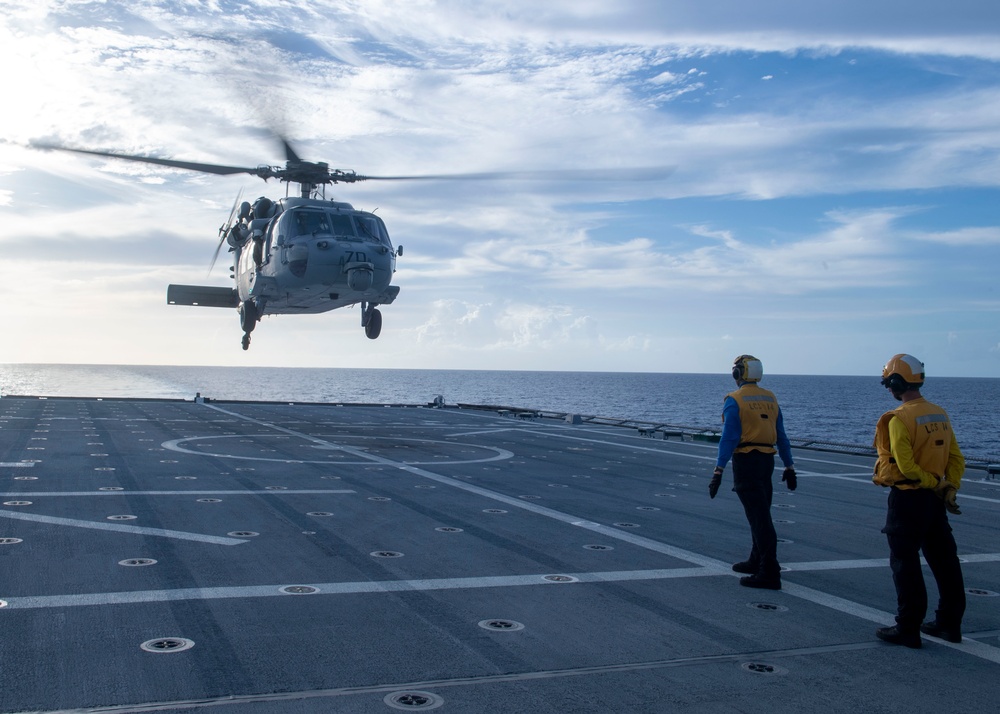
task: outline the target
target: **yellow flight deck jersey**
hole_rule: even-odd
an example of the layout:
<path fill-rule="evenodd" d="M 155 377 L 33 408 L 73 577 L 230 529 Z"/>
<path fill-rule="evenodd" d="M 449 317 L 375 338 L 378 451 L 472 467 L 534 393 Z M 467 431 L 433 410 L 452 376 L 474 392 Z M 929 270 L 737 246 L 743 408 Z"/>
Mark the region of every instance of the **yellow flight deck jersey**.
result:
<path fill-rule="evenodd" d="M 737 390 L 726 395 L 735 401 L 739 408 L 739 416 L 742 429 L 739 445 L 735 448 L 734 453 L 746 453 L 753 450 L 773 454 L 777 451 L 774 447 L 777 440 L 777 425 L 779 410 L 777 399 L 773 393 L 752 383 L 745 383 Z"/>
<path fill-rule="evenodd" d="M 959 489 L 965 462 L 951 427 L 947 412 L 921 397 L 903 404 L 895 410 L 883 414 L 877 425 L 874 444 L 878 454 L 872 481 L 876 484 L 904 489 L 935 488 L 942 476 Z"/>

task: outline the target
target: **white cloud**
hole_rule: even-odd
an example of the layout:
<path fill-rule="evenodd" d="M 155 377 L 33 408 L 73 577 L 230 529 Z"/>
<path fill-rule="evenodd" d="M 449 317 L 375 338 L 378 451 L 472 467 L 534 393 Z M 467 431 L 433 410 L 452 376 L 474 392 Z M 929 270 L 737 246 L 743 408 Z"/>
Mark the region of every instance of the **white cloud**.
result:
<path fill-rule="evenodd" d="M 652 78 L 650 82 L 657 85 L 670 84 L 676 84 L 685 80 L 685 75 L 668 71 L 664 71 Z"/>
<path fill-rule="evenodd" d="M 968 227 L 952 231 L 932 232 L 920 232 L 912 231 L 907 234 L 911 239 L 954 246 L 977 246 L 1000 245 L 1000 226 L 987 226 L 983 227 Z"/>
<path fill-rule="evenodd" d="M 477 350 L 489 352 L 495 351 L 536 349 L 549 350 L 559 345 L 571 342 L 587 327 L 588 317 L 575 314 L 571 308 L 564 306 L 540 306 L 509 301 L 475 304 L 457 300 L 445 299 L 432 302 L 433 311 L 423 324 L 413 328 L 419 346 L 431 344 L 440 347 L 461 348 L 470 344 L 478 344 Z"/>
<path fill-rule="evenodd" d="M 820 9 L 793 2 L 691 4 L 687 2 L 574 0 L 469 2 L 462 0 L 298 2 L 214 3 L 42 3 L 19 0 L 0 7 L 0 61 L 10 68 L 0 135 L 15 143 L 44 138 L 80 146 L 247 166 L 284 160 L 266 127 L 293 137 L 303 157 L 374 175 L 646 166 L 677 167 L 667 180 L 624 183 L 546 181 L 387 183 L 332 187 L 329 194 L 381 212 L 396 242 L 408 246 L 396 276 L 403 293 L 386 313 L 387 333 L 365 353 L 385 366 L 408 352 L 393 335 L 417 340 L 429 365 L 451 350 L 466 355 L 513 355 L 527 365 L 533 351 L 653 356 L 669 335 L 722 334 L 729 303 L 751 294 L 775 321 L 808 323 L 810 314 L 847 324 L 877 294 L 880 311 L 914 314 L 895 291 L 921 283 L 944 245 L 964 285 L 978 285 L 999 241 L 995 220 L 963 215 L 945 205 L 968 186 L 994 189 L 1000 182 L 998 50 L 995 4 L 845 3 Z M 108 326 L 142 296 L 152 306 L 132 325 L 155 336 L 133 341 L 135 360 L 147 360 L 138 344 L 159 339 L 160 325 L 196 333 L 207 342 L 227 317 L 162 306 L 164 283 L 200 280 L 236 190 L 278 196 L 285 188 L 244 177 L 193 176 L 150 166 L 30 151 L 0 143 L 0 208 L 5 228 L 0 243 L 24 267 L 9 286 L 19 297 L 10 320 L 29 325 L 32 308 L 54 316 L 66 292 Z M 283 344 L 326 355 L 329 340 L 357 337 L 357 314 L 268 321 L 267 331 Z M 944 311 L 992 309 L 952 294 L 939 296 Z M 261 337 L 245 359 L 281 358 Z M 73 343 L 107 356 L 101 341 L 80 332 Z M 175 348 L 163 327 L 166 350 L 186 360 L 198 347 Z"/>

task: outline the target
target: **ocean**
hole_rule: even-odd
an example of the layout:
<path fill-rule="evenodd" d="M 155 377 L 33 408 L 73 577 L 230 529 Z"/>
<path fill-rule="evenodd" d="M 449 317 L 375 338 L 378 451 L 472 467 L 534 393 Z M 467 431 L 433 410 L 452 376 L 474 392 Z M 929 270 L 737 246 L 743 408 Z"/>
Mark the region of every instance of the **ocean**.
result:
<path fill-rule="evenodd" d="M 427 404 L 440 394 L 447 404 L 492 405 L 662 423 L 697 429 L 719 430 L 723 397 L 734 385 L 728 374 L 619 373 L 516 371 L 351 369 L 347 368 L 273 368 L 109 365 L 0 364 L 0 394 L 63 397 L 193 399 L 196 393 L 215 400 L 409 404 Z M 898 405 L 879 383 L 879 377 L 766 375 L 761 385 L 777 393 L 789 437 L 870 447 L 877 417 Z M 1000 420 L 996 417 L 1000 398 L 1000 378 L 929 378 L 922 394 L 948 411 L 963 451 L 970 460 L 1000 463 Z"/>

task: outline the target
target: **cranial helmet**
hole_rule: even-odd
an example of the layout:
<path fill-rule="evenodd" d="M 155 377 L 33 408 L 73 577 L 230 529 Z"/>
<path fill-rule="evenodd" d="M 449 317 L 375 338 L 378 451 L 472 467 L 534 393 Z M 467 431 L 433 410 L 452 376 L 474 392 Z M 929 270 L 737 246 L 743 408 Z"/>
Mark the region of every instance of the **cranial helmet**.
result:
<path fill-rule="evenodd" d="M 885 365 L 882 372 L 882 385 L 895 391 L 905 391 L 910 388 L 918 388 L 923 385 L 925 377 L 924 364 L 911 355 L 902 353 L 893 356 Z"/>
<path fill-rule="evenodd" d="M 735 359 L 732 374 L 734 379 L 740 382 L 759 382 L 763 376 L 763 369 L 761 361 L 751 355 L 741 355 Z"/>

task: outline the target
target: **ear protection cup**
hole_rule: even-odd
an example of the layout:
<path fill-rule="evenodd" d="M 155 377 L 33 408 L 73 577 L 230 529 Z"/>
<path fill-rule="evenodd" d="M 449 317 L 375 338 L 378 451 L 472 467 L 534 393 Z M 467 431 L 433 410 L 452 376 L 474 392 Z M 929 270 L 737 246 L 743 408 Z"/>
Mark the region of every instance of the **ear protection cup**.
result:
<path fill-rule="evenodd" d="M 901 353 L 892 357 L 883 368 L 882 374 L 883 378 L 882 384 L 893 389 L 898 388 L 892 386 L 891 379 L 896 378 L 900 389 L 904 391 L 909 387 L 921 387 L 925 380 L 924 364 L 911 355 Z"/>
<path fill-rule="evenodd" d="M 882 380 L 883 384 L 893 392 L 905 392 L 912 386 L 898 374 L 892 374 L 887 378 Z"/>
<path fill-rule="evenodd" d="M 744 354 L 735 359 L 732 374 L 733 378 L 737 381 L 758 382 L 763 376 L 763 372 L 762 363 L 758 359 L 751 355 Z"/>

